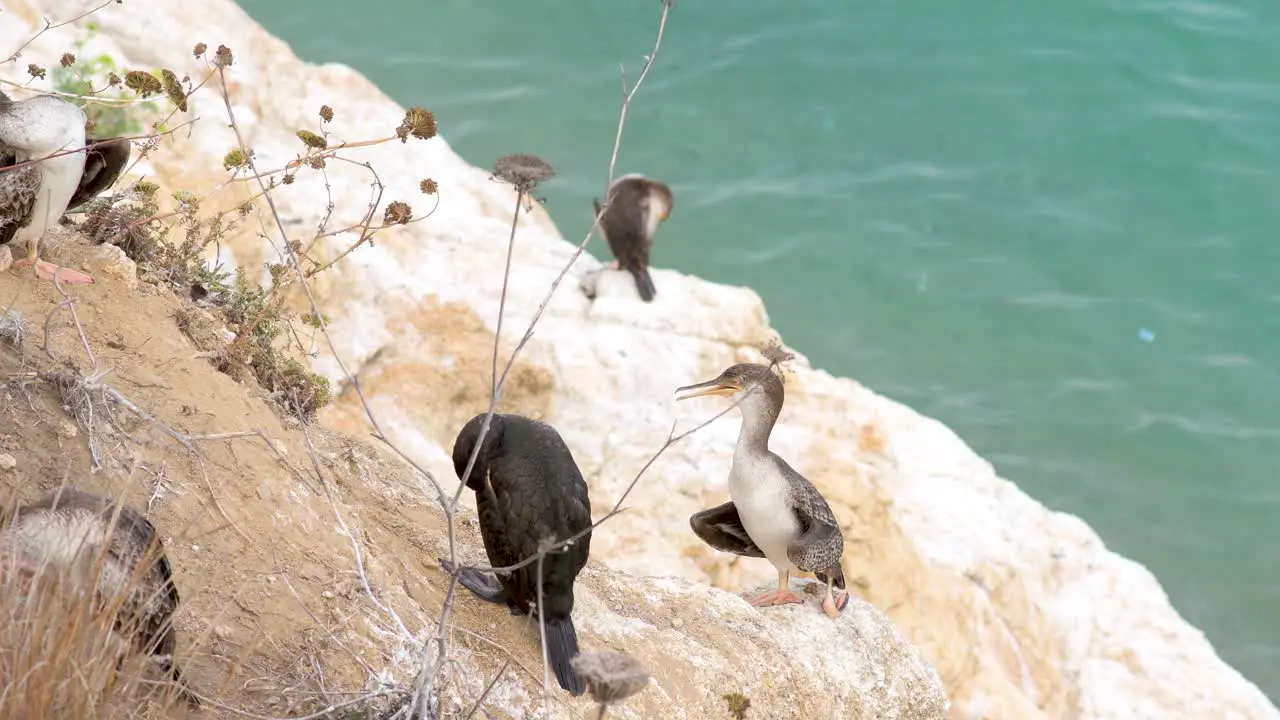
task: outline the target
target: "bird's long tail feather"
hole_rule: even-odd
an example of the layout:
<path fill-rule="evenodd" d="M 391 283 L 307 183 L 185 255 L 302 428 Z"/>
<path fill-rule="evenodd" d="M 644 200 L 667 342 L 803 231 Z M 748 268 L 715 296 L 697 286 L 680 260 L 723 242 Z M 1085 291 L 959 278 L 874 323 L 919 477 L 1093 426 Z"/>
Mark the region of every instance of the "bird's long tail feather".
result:
<path fill-rule="evenodd" d="M 632 271 L 640 298 L 645 302 L 651 302 L 656 295 L 656 289 L 647 268 Z"/>
<path fill-rule="evenodd" d="M 571 666 L 570 662 L 579 652 L 576 631 L 570 616 L 557 619 L 551 619 L 546 621 L 546 639 L 549 662 L 560 686 L 574 696 L 580 695 L 586 690 L 582 679 Z"/>

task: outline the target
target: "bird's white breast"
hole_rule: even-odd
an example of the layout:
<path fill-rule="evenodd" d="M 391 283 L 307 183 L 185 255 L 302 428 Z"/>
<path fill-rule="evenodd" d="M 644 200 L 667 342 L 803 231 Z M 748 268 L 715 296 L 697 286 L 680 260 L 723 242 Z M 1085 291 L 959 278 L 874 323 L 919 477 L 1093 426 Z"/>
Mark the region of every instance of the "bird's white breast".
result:
<path fill-rule="evenodd" d="M 650 192 L 646 200 L 645 226 L 645 237 L 648 242 L 652 243 L 662 219 L 669 210 L 666 203 L 661 195 L 657 191 Z"/>
<path fill-rule="evenodd" d="M 729 480 L 729 491 L 747 533 L 776 568 L 790 570 L 792 565 L 787 555 L 787 546 L 799 535 L 799 526 L 788 504 L 786 481 L 769 460 L 737 454 L 734 459 Z"/>
<path fill-rule="evenodd" d="M 24 241 L 40 238 L 48 228 L 54 225 L 66 210 L 69 202 L 77 187 L 83 170 L 85 155 L 78 152 L 47 159 L 38 165 L 41 172 L 41 183 L 32 212 L 32 222 L 16 234 L 15 240 Z"/>

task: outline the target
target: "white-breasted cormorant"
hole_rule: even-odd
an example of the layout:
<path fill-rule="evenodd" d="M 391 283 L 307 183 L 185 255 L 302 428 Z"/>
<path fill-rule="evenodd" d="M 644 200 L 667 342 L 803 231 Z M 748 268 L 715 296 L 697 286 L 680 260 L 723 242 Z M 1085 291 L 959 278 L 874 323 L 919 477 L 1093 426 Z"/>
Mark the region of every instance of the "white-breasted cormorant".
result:
<path fill-rule="evenodd" d="M 481 534 L 491 568 L 506 567 L 536 556 L 544 538 L 558 543 L 592 527 L 588 488 L 570 451 L 557 431 L 550 424 L 518 415 L 495 413 L 466 485 L 475 492 Z M 574 580 L 588 560 L 591 535 L 589 531 L 562 550 L 546 554 L 541 564 L 542 602 L 537 612 L 545 623 L 548 658 L 560 686 L 575 696 L 586 690 L 583 681 L 569 663 L 578 653 L 577 637 L 571 616 L 574 604 Z M 539 563 L 532 562 L 508 574 L 493 575 L 464 568 L 458 573 L 458 581 L 482 599 L 507 605 L 513 615 L 525 615 L 538 600 Z M 483 412 L 470 420 L 458 434 L 451 454 L 459 479 L 464 474 L 484 421 Z M 441 566 L 452 573 L 452 564 L 441 558 Z"/>
<path fill-rule="evenodd" d="M 193 707 L 201 704 L 187 686 L 173 656 L 176 646 L 176 633 L 172 621 L 180 600 L 172 575 L 172 570 L 155 527 L 142 515 L 126 505 L 116 506 L 114 502 L 69 484 L 55 490 L 37 500 L 0 514 L 0 579 L 15 572 L 21 588 L 28 589 L 32 580 L 51 570 L 70 580 L 95 580 L 98 597 L 108 603 L 124 597 L 114 621 L 114 629 L 131 640 L 138 651 L 154 656 L 166 673 L 170 675 L 179 694 Z M 92 566 L 101 558 L 101 566 Z"/>
<path fill-rule="evenodd" d="M 833 597 L 833 588 L 845 589 L 845 579 L 842 567 L 843 535 L 828 504 L 813 484 L 768 448 L 768 441 L 784 402 L 783 382 L 769 367 L 756 363 L 733 364 L 713 380 L 676 389 L 680 400 L 707 395 L 722 395 L 738 401 L 743 420 L 729 476 L 730 502 L 695 514 L 690 519 L 692 530 L 711 547 L 743 556 L 767 558 L 778 571 L 779 589 L 751 599 L 751 604 L 758 607 L 804 602 L 787 587 L 792 569 L 813 573 L 827 588 L 821 606 L 828 616 L 837 617 L 849 600 L 843 591 Z"/>
<path fill-rule="evenodd" d="M 32 266 L 38 278 L 52 279 L 56 271 L 63 283 L 93 283 L 92 276 L 70 268 L 62 268 L 38 258 L 38 243 L 48 228 L 56 224 L 66 210 L 84 203 L 111 185 L 122 172 L 130 153 L 129 141 L 121 139 L 91 140 L 85 131 L 85 114 L 76 105 L 54 96 L 42 95 L 15 102 L 0 91 L 0 247 L 16 239 L 27 241 L 28 257 L 12 264 L 19 266 Z M 11 165 L 45 157 L 60 151 L 75 151 L 11 170 Z"/>
<path fill-rule="evenodd" d="M 598 225 L 615 258 L 612 266 L 628 271 L 633 275 L 639 295 L 644 302 L 652 302 L 657 292 L 648 270 L 650 253 L 659 224 L 667 219 L 674 206 L 673 194 L 666 184 L 638 174 L 627 174 L 616 179 L 610 186 L 608 206 Z M 592 198 L 596 216 L 600 216 L 602 207 L 596 198 Z"/>

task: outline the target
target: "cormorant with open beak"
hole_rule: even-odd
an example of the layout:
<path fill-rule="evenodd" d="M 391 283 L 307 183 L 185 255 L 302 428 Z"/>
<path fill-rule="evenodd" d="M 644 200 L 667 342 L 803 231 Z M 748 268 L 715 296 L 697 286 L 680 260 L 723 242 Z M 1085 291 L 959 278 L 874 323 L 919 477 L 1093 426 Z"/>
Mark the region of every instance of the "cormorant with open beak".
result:
<path fill-rule="evenodd" d="M 812 572 L 827 587 L 821 606 L 827 615 L 836 618 L 848 603 L 847 593 L 833 593 L 833 587 L 843 590 L 846 584 L 842 567 L 843 535 L 828 504 L 813 484 L 768 448 L 768 439 L 784 405 L 783 383 L 770 367 L 760 364 L 735 364 L 710 381 L 676 389 L 679 400 L 708 395 L 727 396 L 737 401 L 743 420 L 729 476 L 730 502 L 694 514 L 689 520 L 694 533 L 714 548 L 742 556 L 767 558 L 778 571 L 778 589 L 749 600 L 757 608 L 804 601 L 787 587 L 791 570 Z"/>

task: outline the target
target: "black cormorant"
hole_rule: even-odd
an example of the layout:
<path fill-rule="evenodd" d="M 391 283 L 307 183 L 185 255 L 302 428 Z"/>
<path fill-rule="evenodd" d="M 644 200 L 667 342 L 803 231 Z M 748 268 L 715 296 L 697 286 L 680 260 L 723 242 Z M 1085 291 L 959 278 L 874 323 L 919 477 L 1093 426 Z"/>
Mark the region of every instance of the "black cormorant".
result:
<path fill-rule="evenodd" d="M 475 492 L 481 534 L 491 568 L 506 567 L 537 555 L 543 539 L 560 542 L 584 531 L 588 531 L 565 549 L 547 554 L 541 564 L 542 602 L 538 611 L 545 624 L 548 658 L 560 686 L 574 695 L 582 694 L 586 686 L 569 663 L 579 650 L 571 614 L 574 604 L 574 580 L 588 560 L 592 520 L 587 486 L 569 450 L 557 431 L 550 424 L 518 415 L 495 413 L 466 485 Z M 497 574 L 496 584 L 491 574 L 464 569 L 458 575 L 459 582 L 485 601 L 506 604 L 513 615 L 525 615 L 538 600 L 539 563 L 532 562 L 508 574 Z M 484 413 L 473 417 L 458 434 L 451 454 L 458 478 L 462 478 L 484 421 Z M 446 571 L 452 571 L 451 562 L 440 560 Z"/>

